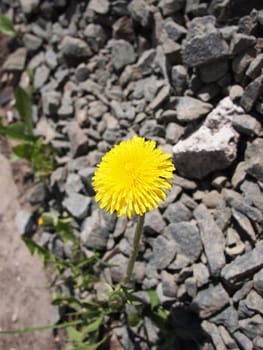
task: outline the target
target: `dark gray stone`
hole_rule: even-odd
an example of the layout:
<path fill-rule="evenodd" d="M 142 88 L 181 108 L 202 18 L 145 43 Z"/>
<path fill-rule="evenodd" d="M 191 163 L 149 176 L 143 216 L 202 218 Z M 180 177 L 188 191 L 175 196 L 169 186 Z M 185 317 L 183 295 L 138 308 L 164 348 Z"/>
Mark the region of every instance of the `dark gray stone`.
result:
<path fill-rule="evenodd" d="M 251 79 L 256 79 L 260 74 L 263 67 L 263 53 L 259 54 L 258 54 L 254 60 L 250 63 L 246 71 L 246 76 L 247 76 Z"/>
<path fill-rule="evenodd" d="M 28 201 L 33 205 L 38 204 L 42 204 L 45 199 L 47 194 L 47 190 L 45 184 L 41 182 L 37 184 L 36 184 L 28 191 L 27 196 Z"/>
<path fill-rule="evenodd" d="M 240 103 L 243 108 L 247 112 L 251 111 L 252 108 L 256 102 L 258 98 L 262 92 L 263 88 L 263 74 L 256 79 L 254 80 L 249 84 L 247 85 L 241 98 Z"/>
<path fill-rule="evenodd" d="M 181 37 L 187 33 L 187 30 L 182 26 L 172 20 L 172 18 L 168 18 L 168 19 L 164 21 L 163 25 L 163 29 L 166 33 L 168 37 L 169 38 L 174 41 L 177 42 Z"/>
<path fill-rule="evenodd" d="M 259 186 L 254 182 L 245 180 L 242 184 L 241 183 L 240 189 L 243 193 L 246 202 L 251 203 L 256 207 L 262 212 L 263 212 L 263 194 Z"/>
<path fill-rule="evenodd" d="M 233 37 L 231 42 L 229 50 L 232 55 L 236 55 L 254 45 L 256 41 L 256 38 L 253 36 L 248 35 L 241 33 L 236 33 Z"/>
<path fill-rule="evenodd" d="M 228 72 L 228 62 L 224 60 L 223 61 L 215 62 L 214 63 L 202 66 L 199 68 L 200 76 L 201 80 L 205 83 L 217 82 L 220 79 Z"/>
<path fill-rule="evenodd" d="M 91 49 L 87 43 L 81 39 L 76 38 L 69 36 L 65 36 L 67 37 L 64 37 L 61 44 L 61 48 L 62 54 L 68 64 L 74 66 L 86 60 L 92 55 Z"/>
<path fill-rule="evenodd" d="M 208 210 L 205 206 L 201 204 L 194 211 L 194 216 L 196 219 L 200 230 L 200 234 L 203 244 L 206 256 L 208 261 L 208 265 L 210 272 L 212 276 L 218 276 L 222 268 L 225 264 L 224 245 L 224 237 L 223 233 L 217 225 Z"/>
<path fill-rule="evenodd" d="M 184 64 L 190 67 L 197 67 L 201 65 L 208 64 L 221 58 L 225 57 L 228 53 L 228 48 L 226 43 L 222 37 L 220 32 L 215 28 L 215 17 L 212 16 L 196 17 L 189 24 L 189 26 L 186 39 L 183 41 L 182 50 L 182 56 Z"/>
<path fill-rule="evenodd" d="M 238 329 L 239 328 L 238 321 L 238 313 L 236 309 L 232 306 L 228 306 L 228 307 L 215 316 L 210 319 L 213 322 L 218 325 L 223 325 L 232 333 Z"/>
<path fill-rule="evenodd" d="M 263 215 L 261 211 L 245 202 L 244 200 L 236 198 L 233 196 L 231 196 L 230 192 L 228 192 L 229 194 L 226 200 L 228 204 L 229 205 L 237 211 L 241 212 L 243 214 L 249 218 L 253 221 L 260 223 L 262 223 L 263 221 Z"/>
<path fill-rule="evenodd" d="M 183 95 L 187 87 L 188 76 L 186 68 L 182 65 L 176 65 L 172 67 L 171 72 L 171 83 L 175 93 L 178 96 Z"/>
<path fill-rule="evenodd" d="M 174 239 L 176 248 L 176 251 L 188 257 L 192 261 L 197 260 L 201 253 L 202 249 L 202 244 L 199 233 L 197 227 L 193 224 L 189 222 L 182 222 L 178 223 L 173 223 L 168 226 L 165 231 L 165 235 Z"/>
<path fill-rule="evenodd" d="M 162 270 L 166 268 L 171 262 L 174 258 L 176 254 L 176 244 L 174 241 L 170 241 L 165 238 L 162 236 L 158 236 L 153 242 L 153 254 L 151 262 L 158 270 Z"/>
<path fill-rule="evenodd" d="M 206 289 L 204 289 L 198 293 L 191 303 L 190 307 L 193 311 L 197 312 L 201 319 L 204 319 L 209 317 L 223 309 L 229 302 L 229 297 L 227 293 L 221 284 L 215 286 L 211 285 Z"/>
<path fill-rule="evenodd" d="M 91 198 L 82 195 L 77 193 L 72 192 L 67 195 L 69 196 L 65 198 L 62 203 L 64 208 L 69 211 L 70 214 L 74 217 L 79 220 L 85 218 L 85 217 L 88 213 L 90 207 L 91 199 Z"/>
<path fill-rule="evenodd" d="M 233 126 L 242 134 L 250 136 L 254 136 L 259 135 L 261 129 L 261 125 L 257 120 L 257 119 L 252 116 L 247 114 L 242 114 L 244 115 L 239 115 L 234 118 L 233 121 Z"/>
<path fill-rule="evenodd" d="M 221 274 L 222 278 L 231 286 L 240 286 L 245 282 L 247 278 L 251 278 L 251 275 L 262 267 L 263 267 L 263 242 L 259 241 L 255 248 L 248 252 L 236 258 L 235 260 L 228 264 L 222 269 Z"/>

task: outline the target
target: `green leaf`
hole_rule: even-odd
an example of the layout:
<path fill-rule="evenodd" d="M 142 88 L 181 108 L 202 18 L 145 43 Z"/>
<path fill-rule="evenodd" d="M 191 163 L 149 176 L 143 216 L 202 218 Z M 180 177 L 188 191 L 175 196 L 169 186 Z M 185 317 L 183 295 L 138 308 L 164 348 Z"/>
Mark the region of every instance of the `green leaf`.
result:
<path fill-rule="evenodd" d="M 90 343 L 84 344 L 80 346 L 74 348 L 74 350 L 97 350 L 107 339 L 107 337 L 104 338 L 100 341 L 96 343 Z"/>
<path fill-rule="evenodd" d="M 20 158 L 23 158 L 31 162 L 32 158 L 33 151 L 34 149 L 34 145 L 30 143 L 24 143 L 17 145 L 12 148 L 13 153 Z"/>
<path fill-rule="evenodd" d="M 147 293 L 149 296 L 150 297 L 151 309 L 153 309 L 159 305 L 160 305 L 160 301 L 158 297 L 157 292 L 154 290 L 147 290 Z"/>
<path fill-rule="evenodd" d="M 72 327 L 68 327 L 67 329 L 68 337 L 69 341 L 75 343 L 79 343 L 83 342 L 83 341 L 85 337 L 85 333 L 81 331 L 76 330 L 76 328 Z"/>
<path fill-rule="evenodd" d="M 0 121 L 0 135 L 2 135 L 9 138 L 21 141 L 33 141 L 34 139 L 33 137 L 26 134 L 26 127 L 24 123 L 20 122 L 9 125 L 5 127 L 4 125 L 3 127 L 1 120 Z"/>
<path fill-rule="evenodd" d="M 94 322 L 93 322 L 86 326 L 82 328 L 83 333 L 91 333 L 99 330 L 99 328 L 101 325 L 103 321 L 103 316 L 98 317 Z"/>
<path fill-rule="evenodd" d="M 33 129 L 32 108 L 32 102 L 30 97 L 26 92 L 25 90 L 20 87 L 17 87 L 15 92 L 16 108 L 21 118 L 25 124 L 26 126 L 26 130 L 28 135 L 32 135 L 33 133 Z"/>
<path fill-rule="evenodd" d="M 40 246 L 35 242 L 29 238 L 25 237 L 23 237 L 23 240 L 31 254 L 33 255 L 36 251 L 46 268 L 48 262 L 54 262 L 56 261 L 56 257 L 47 250 L 44 248 Z"/>
<path fill-rule="evenodd" d="M 2 32 L 4 34 L 12 36 L 16 35 L 16 32 L 13 23 L 10 18 L 2 14 L 0 14 L 0 32 Z"/>

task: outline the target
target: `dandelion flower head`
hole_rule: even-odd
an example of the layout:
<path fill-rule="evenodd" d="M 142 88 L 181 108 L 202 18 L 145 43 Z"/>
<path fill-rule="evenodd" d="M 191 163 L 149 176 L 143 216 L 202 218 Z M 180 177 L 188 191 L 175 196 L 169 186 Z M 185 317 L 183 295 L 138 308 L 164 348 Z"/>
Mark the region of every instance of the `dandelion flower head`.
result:
<path fill-rule="evenodd" d="M 175 168 L 172 162 L 170 154 L 165 154 L 161 149 L 156 147 L 156 141 L 149 141 L 135 135 L 133 138 L 127 141 L 123 141 L 119 144 L 114 146 L 111 150 L 104 155 L 93 177 L 92 182 L 96 195 L 95 199 L 99 204 L 100 208 L 103 208 L 111 214 L 116 211 L 118 217 L 122 215 L 130 218 L 134 215 L 141 216 L 148 211 L 157 208 L 160 202 L 164 200 L 172 186 L 173 172 Z"/>

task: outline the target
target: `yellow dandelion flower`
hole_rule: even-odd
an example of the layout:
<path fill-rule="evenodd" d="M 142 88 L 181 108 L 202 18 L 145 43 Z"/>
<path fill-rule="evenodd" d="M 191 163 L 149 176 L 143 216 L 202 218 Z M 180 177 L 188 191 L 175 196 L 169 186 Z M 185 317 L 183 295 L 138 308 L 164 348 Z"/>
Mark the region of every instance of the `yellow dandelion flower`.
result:
<path fill-rule="evenodd" d="M 156 147 L 156 141 L 147 141 L 143 138 L 136 136 L 127 141 L 123 141 L 119 144 L 114 146 L 109 152 L 104 155 L 94 175 L 92 183 L 96 193 L 96 200 L 101 208 L 103 208 L 111 214 L 116 211 L 118 217 L 122 215 L 130 218 L 135 214 L 139 216 L 143 215 L 148 211 L 158 207 L 160 201 L 163 201 L 166 197 L 168 192 L 171 188 L 171 182 L 175 168 L 171 159 L 171 155 L 163 153 L 162 149 Z"/>

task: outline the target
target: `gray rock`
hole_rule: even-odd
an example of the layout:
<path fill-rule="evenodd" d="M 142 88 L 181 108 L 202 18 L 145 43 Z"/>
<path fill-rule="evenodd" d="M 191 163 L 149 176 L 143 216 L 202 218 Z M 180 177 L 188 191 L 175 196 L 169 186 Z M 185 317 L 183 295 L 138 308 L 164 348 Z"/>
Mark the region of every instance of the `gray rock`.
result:
<path fill-rule="evenodd" d="M 179 98 L 178 99 L 176 103 L 177 119 L 182 122 L 188 122 L 192 121 L 197 120 L 206 115 L 212 109 L 212 105 L 191 97 L 184 96 Z"/>
<path fill-rule="evenodd" d="M 25 48 L 18 48 L 17 50 L 10 54 L 6 60 L 3 65 L 3 70 L 6 71 L 23 71 L 25 66 L 27 54 Z"/>
<path fill-rule="evenodd" d="M 255 242 L 256 241 L 256 237 L 255 232 L 251 223 L 247 216 L 243 214 L 239 211 L 234 209 L 232 209 L 232 214 L 238 225 L 244 230 L 246 234 L 250 237 L 251 241 Z"/>
<path fill-rule="evenodd" d="M 147 2 L 143 0 L 133 0 L 129 3 L 128 8 L 128 9 L 133 19 L 134 20 L 140 23 L 143 27 L 147 27 L 150 23 L 152 15 L 150 6 L 149 6 Z"/>
<path fill-rule="evenodd" d="M 253 341 L 253 349 L 256 350 L 263 350 L 263 337 L 256 337 Z"/>
<path fill-rule="evenodd" d="M 233 37 L 230 44 L 230 48 L 229 49 L 231 54 L 234 55 L 238 54 L 243 51 L 244 51 L 255 44 L 256 40 L 256 39 L 254 36 L 248 35 L 241 33 L 236 33 Z"/>
<path fill-rule="evenodd" d="M 80 236 L 81 240 L 86 247 L 96 249 L 105 249 L 109 235 L 109 229 L 107 221 L 104 216 L 102 211 L 97 209 L 92 212 L 92 215 L 86 218 L 83 223 L 81 228 L 81 232 Z"/>
<path fill-rule="evenodd" d="M 259 186 L 255 183 L 254 182 L 245 180 L 242 184 L 241 183 L 240 189 L 243 193 L 246 202 L 251 203 L 256 207 L 262 212 L 263 212 L 263 194 Z"/>
<path fill-rule="evenodd" d="M 64 37 L 61 44 L 61 48 L 62 54 L 68 64 L 74 66 L 82 62 L 87 60 L 92 54 L 91 50 L 88 44 L 84 41 L 80 39 L 69 36 L 65 36 L 67 37 Z"/>
<path fill-rule="evenodd" d="M 43 42 L 44 41 L 40 38 L 32 34 L 28 33 L 26 33 L 23 38 L 23 41 L 25 46 L 29 52 L 33 53 L 37 51 L 41 46 Z"/>
<path fill-rule="evenodd" d="M 252 111 L 251 110 L 258 98 L 262 92 L 263 88 L 263 74 L 256 79 L 254 80 L 249 84 L 247 85 L 241 98 L 240 103 L 246 112 Z"/>
<path fill-rule="evenodd" d="M 232 126 L 232 119 L 237 115 L 243 113 L 243 110 L 232 102 L 229 98 L 224 98 L 219 104 L 207 117 L 203 125 L 196 131 L 187 138 L 178 142 L 173 148 L 174 159 L 178 172 L 184 176 L 188 177 L 201 179 L 213 171 L 227 168 L 232 163 L 236 156 L 238 138 L 239 136 L 237 132 Z"/>
<path fill-rule="evenodd" d="M 162 288 L 162 289 L 164 296 L 172 298 L 175 298 L 176 296 L 177 290 L 177 286 L 175 280 L 175 276 L 163 270 L 161 274 Z"/>
<path fill-rule="evenodd" d="M 145 137 L 152 137 L 156 136 L 163 137 L 165 136 L 165 130 L 163 126 L 158 124 L 156 120 L 146 120 L 143 124 L 141 128 L 140 127 L 139 135 Z"/>
<path fill-rule="evenodd" d="M 194 211 L 194 217 L 196 218 L 200 231 L 201 238 L 203 243 L 206 256 L 208 261 L 208 265 L 210 272 L 212 276 L 218 276 L 222 268 L 225 264 L 224 245 L 224 237 L 223 233 L 217 225 L 208 210 L 205 206 L 201 204 Z"/>
<path fill-rule="evenodd" d="M 35 71 L 33 84 L 35 89 L 40 89 L 47 81 L 49 77 L 50 73 L 50 69 L 46 65 L 42 65 L 38 67 L 37 67 L 36 71 Z"/>
<path fill-rule="evenodd" d="M 45 199 L 47 194 L 47 190 L 45 184 L 41 182 L 36 184 L 27 192 L 27 199 L 32 205 L 39 204 L 43 203 L 43 202 Z"/>
<path fill-rule="evenodd" d="M 229 297 L 227 293 L 221 284 L 215 286 L 211 285 L 206 289 L 201 290 L 196 296 L 191 303 L 190 307 L 193 311 L 197 312 L 201 319 L 207 318 L 217 313 L 225 307 L 229 302 Z"/>
<path fill-rule="evenodd" d="M 148 107 L 149 110 L 155 110 L 163 104 L 168 98 L 170 94 L 170 88 L 168 85 L 164 85 L 166 86 L 163 86 L 151 102 Z"/>
<path fill-rule="evenodd" d="M 220 332 L 220 334 L 227 349 L 237 349 L 238 347 L 236 342 L 229 333 L 227 329 L 223 326 L 219 326 L 218 328 Z"/>
<path fill-rule="evenodd" d="M 45 115 L 52 116 L 57 114 L 60 105 L 61 99 L 61 93 L 57 91 L 47 91 L 49 92 L 42 93 L 42 101 L 43 111 Z"/>
<path fill-rule="evenodd" d="M 255 208 L 244 201 L 243 198 L 235 198 L 235 192 L 231 193 L 230 191 L 225 191 L 226 200 L 228 204 L 229 205 L 249 218 L 253 221 L 260 223 L 262 223 L 263 221 L 263 215 L 261 211 L 256 208 Z"/>
<path fill-rule="evenodd" d="M 74 121 L 69 123 L 67 129 L 68 135 L 70 142 L 70 148 L 71 154 L 73 158 L 77 157 L 86 153 L 88 149 L 89 144 L 89 140 L 88 138 L 82 129 L 78 126 L 76 122 L 75 123 Z"/>
<path fill-rule="evenodd" d="M 92 49 L 93 51 L 97 52 L 105 45 L 107 38 L 106 34 L 102 26 L 98 24 L 95 24 L 91 23 L 86 27 L 84 32 L 84 36 L 86 40 Z"/>
<path fill-rule="evenodd" d="M 190 221 L 190 220 L 192 216 L 191 212 L 184 204 L 180 202 L 176 202 L 169 205 L 167 209 L 165 211 L 163 215 L 163 217 L 169 221 L 169 223 L 173 223 L 185 221 Z"/>
<path fill-rule="evenodd" d="M 182 50 L 182 56 L 184 64 L 190 67 L 197 67 L 201 65 L 208 64 L 219 59 L 227 56 L 228 52 L 228 48 L 226 43 L 222 37 L 220 32 L 215 28 L 215 17 L 212 16 L 196 17 L 189 24 L 189 26 L 186 39 L 183 41 Z"/>
<path fill-rule="evenodd" d="M 171 72 L 171 84 L 174 89 L 175 94 L 178 96 L 183 95 L 187 87 L 188 77 L 187 71 L 185 67 L 182 65 L 176 65 L 172 67 Z"/>
<path fill-rule="evenodd" d="M 202 263 L 195 263 L 197 264 L 193 264 L 193 275 L 195 279 L 197 287 L 199 288 L 205 285 L 209 282 L 209 272 L 207 266 Z"/>
<path fill-rule="evenodd" d="M 243 284 L 246 280 L 248 278 L 255 272 L 260 269 L 263 265 L 263 243 L 260 241 L 255 248 L 241 256 L 238 256 L 235 260 L 228 264 L 222 269 L 221 274 L 222 278 L 231 286 L 239 286 Z"/>
<path fill-rule="evenodd" d="M 166 129 L 165 138 L 168 143 L 172 144 L 176 144 L 184 134 L 184 127 L 183 127 L 176 123 L 171 122 L 167 125 Z"/>
<path fill-rule="evenodd" d="M 251 318 L 246 319 L 242 320 L 239 321 L 239 325 L 241 330 L 246 336 L 252 340 L 254 340 L 257 336 L 262 337 L 263 337 L 263 319 L 260 315 L 256 315 Z"/>
<path fill-rule="evenodd" d="M 151 211 L 147 213 L 146 217 L 145 215 L 144 230 L 145 234 L 149 234 L 155 236 L 159 235 L 162 233 L 166 226 L 165 222 L 158 208 L 156 209 Z"/>
<path fill-rule="evenodd" d="M 65 209 L 69 211 L 70 214 L 74 217 L 79 220 L 83 219 L 88 213 L 90 207 L 91 199 L 91 198 L 82 195 L 77 193 L 72 192 L 68 194 L 68 196 L 63 200 L 62 204 Z"/>
<path fill-rule="evenodd" d="M 263 299 L 256 291 L 252 290 L 251 290 L 244 301 L 245 304 L 247 308 L 255 313 L 256 312 L 261 314 L 262 316 L 263 314 Z"/>
<path fill-rule="evenodd" d="M 166 268 L 171 262 L 174 258 L 176 254 L 176 245 L 174 241 L 170 241 L 168 240 L 162 236 L 159 236 L 153 240 L 153 256 L 151 261 L 154 266 L 159 270 L 162 270 Z"/>
<path fill-rule="evenodd" d="M 233 334 L 233 335 L 241 349 L 244 350 L 253 350 L 253 344 L 249 338 L 247 337 L 242 333 L 238 331 Z"/>
<path fill-rule="evenodd" d="M 161 0 L 158 5 L 160 9 L 161 9 L 164 16 L 172 15 L 184 7 L 185 3 L 185 0 Z"/>
<path fill-rule="evenodd" d="M 212 342 L 214 345 L 216 350 L 226 350 L 226 348 L 220 333 L 218 327 L 214 324 L 208 321 L 204 320 L 201 325 L 203 330 L 211 337 Z"/>
<path fill-rule="evenodd" d="M 75 75 L 76 79 L 78 82 L 82 82 L 86 80 L 88 77 L 90 73 L 89 69 L 88 68 L 85 64 L 81 63 L 83 64 L 81 64 L 76 68 Z"/>
<path fill-rule="evenodd" d="M 189 259 L 193 261 L 197 260 L 201 253 L 202 249 L 202 244 L 199 233 L 197 227 L 193 224 L 189 222 L 181 222 L 179 223 L 175 223 L 168 225 L 165 231 L 165 235 L 174 239 L 176 248 L 176 251 L 184 255 Z"/>
<path fill-rule="evenodd" d="M 259 181 L 263 181 L 263 139 L 261 138 L 256 138 L 253 142 L 249 143 L 248 142 L 247 148 L 245 154 L 246 172 L 255 178 Z"/>
<path fill-rule="evenodd" d="M 117 254 L 110 259 L 109 258 L 108 263 L 111 267 L 110 266 L 111 277 L 113 281 L 117 283 L 123 281 L 124 276 L 126 272 L 126 270 L 128 263 L 128 258 L 127 258 L 121 254 Z"/>
<path fill-rule="evenodd" d="M 169 18 L 165 20 L 163 24 L 163 29 L 166 33 L 168 37 L 169 38 L 174 41 L 178 41 L 181 37 L 187 33 L 187 30 L 182 26 L 175 22 L 172 18 Z"/>
<path fill-rule="evenodd" d="M 238 313 L 236 309 L 232 306 L 229 306 L 215 316 L 213 316 L 210 320 L 216 324 L 219 325 L 223 325 L 232 333 L 236 331 L 239 327 L 238 322 Z"/>
<path fill-rule="evenodd" d="M 52 49 L 48 49 L 45 54 L 45 59 L 48 66 L 53 69 L 56 67 L 57 67 L 58 63 L 57 56 L 55 52 Z"/>
<path fill-rule="evenodd" d="M 58 116 L 64 119 L 72 117 L 74 112 L 73 103 L 71 96 L 67 93 L 65 93 L 62 98 L 61 103 L 60 109 L 59 107 L 57 114 L 60 115 Z"/>
<path fill-rule="evenodd" d="M 100 14 L 104 15 L 108 13 L 110 6 L 110 4 L 108 0 L 90 0 L 89 5 L 88 3 L 88 8 L 99 14 Z"/>
<path fill-rule="evenodd" d="M 257 119 L 252 116 L 247 114 L 242 114 L 244 115 L 239 115 L 234 118 L 233 121 L 233 126 L 242 134 L 250 136 L 255 136 L 260 134 L 261 126 L 261 125 L 257 120 Z"/>
<path fill-rule="evenodd" d="M 38 9 L 40 2 L 40 0 L 20 0 L 21 5 L 23 12 L 27 15 L 29 15 L 36 11 Z"/>
<path fill-rule="evenodd" d="M 253 278 L 254 286 L 255 290 L 262 296 L 263 296 L 263 269 L 262 269 L 257 273 L 255 274 Z"/>
<path fill-rule="evenodd" d="M 263 53 L 259 54 L 258 54 L 254 60 L 250 62 L 250 63 L 246 71 L 246 76 L 247 76 L 252 79 L 256 79 L 260 74 L 261 71 L 263 67 Z"/>
<path fill-rule="evenodd" d="M 251 62 L 255 59 L 256 55 L 256 51 L 252 48 L 250 48 L 250 49 L 240 54 L 233 59 L 232 64 L 232 69 L 234 73 L 235 81 L 241 83 L 245 77 L 245 74 L 246 70 Z"/>
<path fill-rule="evenodd" d="M 19 210 L 15 218 L 16 225 L 20 234 L 23 236 L 24 235 L 30 235 L 34 233 L 36 229 L 36 223 L 34 219 L 34 216 L 28 211 L 24 209 L 20 209 L 22 210 Z"/>
<path fill-rule="evenodd" d="M 193 191 L 197 188 L 197 184 L 193 181 L 186 179 L 183 177 L 179 176 L 175 174 L 174 177 L 174 184 L 177 185 L 182 188 L 188 191 Z"/>
<path fill-rule="evenodd" d="M 242 254 L 245 250 L 245 245 L 241 240 L 239 235 L 233 228 L 229 227 L 227 230 L 226 243 L 225 251 L 227 254 L 228 255 L 232 257 L 235 257 Z"/>
<path fill-rule="evenodd" d="M 134 62 L 135 60 L 135 52 L 133 46 L 128 42 L 124 40 L 120 39 L 121 40 L 111 40 L 111 41 L 112 63 L 116 70 L 118 71 L 122 69 L 126 66 Z"/>
<path fill-rule="evenodd" d="M 224 61 L 215 62 L 211 64 L 207 64 L 199 68 L 200 76 L 201 80 L 205 83 L 217 82 L 220 79 L 225 76 L 225 75 L 228 71 L 228 63 L 226 60 L 222 60 Z"/>
<path fill-rule="evenodd" d="M 252 289 L 253 287 L 253 280 L 252 282 L 251 280 L 247 282 L 236 291 L 232 298 L 233 302 L 236 303 L 242 302 L 243 300 Z"/>
<path fill-rule="evenodd" d="M 70 173 L 67 178 L 65 185 L 65 190 L 67 194 L 73 193 L 77 193 L 83 190 L 84 188 L 84 187 L 83 183 L 79 174 L 74 173 Z"/>

